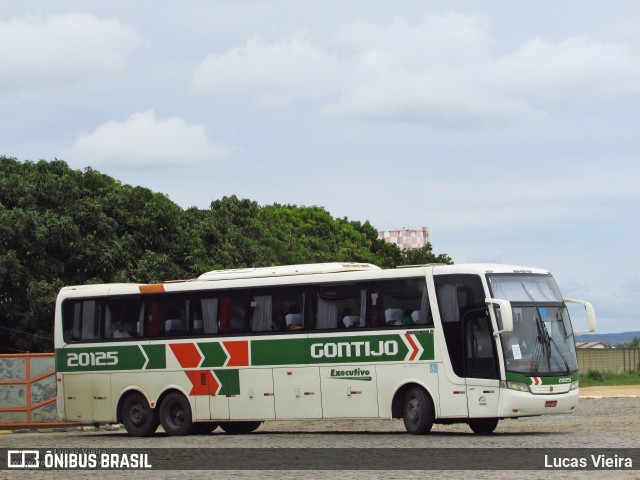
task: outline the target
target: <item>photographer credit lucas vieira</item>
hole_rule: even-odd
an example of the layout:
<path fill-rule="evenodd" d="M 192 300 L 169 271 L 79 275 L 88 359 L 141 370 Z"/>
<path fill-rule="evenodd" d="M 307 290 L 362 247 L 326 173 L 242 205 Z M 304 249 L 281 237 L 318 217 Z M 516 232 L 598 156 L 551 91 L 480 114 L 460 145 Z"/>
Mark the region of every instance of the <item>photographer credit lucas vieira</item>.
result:
<path fill-rule="evenodd" d="M 555 457 L 552 455 L 545 454 L 545 468 L 627 468 L 633 468 L 633 462 L 631 458 L 616 455 L 610 456 L 602 454 L 592 454 L 587 457 Z"/>

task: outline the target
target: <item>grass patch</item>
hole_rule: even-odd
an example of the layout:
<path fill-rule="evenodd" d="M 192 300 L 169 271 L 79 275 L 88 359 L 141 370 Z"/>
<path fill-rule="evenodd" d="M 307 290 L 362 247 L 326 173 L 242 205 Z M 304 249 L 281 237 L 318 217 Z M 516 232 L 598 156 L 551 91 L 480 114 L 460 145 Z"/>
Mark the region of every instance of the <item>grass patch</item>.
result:
<path fill-rule="evenodd" d="M 629 373 L 623 373 L 619 374 L 606 372 L 601 372 L 597 370 L 590 370 L 589 372 L 579 374 L 579 383 L 580 387 L 603 386 L 640 385 L 640 371 Z"/>

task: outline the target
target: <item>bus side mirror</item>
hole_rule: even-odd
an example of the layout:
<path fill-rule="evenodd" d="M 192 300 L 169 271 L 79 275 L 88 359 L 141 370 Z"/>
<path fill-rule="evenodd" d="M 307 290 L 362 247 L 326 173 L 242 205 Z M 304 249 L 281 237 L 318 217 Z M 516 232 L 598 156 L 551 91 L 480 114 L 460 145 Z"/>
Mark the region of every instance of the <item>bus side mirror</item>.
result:
<path fill-rule="evenodd" d="M 500 307 L 500 313 L 502 326 L 502 330 L 497 330 L 494 334 L 496 337 L 500 334 L 504 332 L 511 332 L 513 329 L 513 319 L 511 305 L 509 301 L 501 299 L 486 298 L 485 302 L 489 308 L 493 305 Z"/>
<path fill-rule="evenodd" d="M 596 328 L 596 319 L 594 307 L 588 302 L 569 298 L 565 298 L 562 300 L 566 303 L 572 303 L 582 305 L 584 306 L 586 312 L 588 325 L 588 331 L 575 331 L 573 335 L 578 335 L 578 334 L 595 332 Z"/>

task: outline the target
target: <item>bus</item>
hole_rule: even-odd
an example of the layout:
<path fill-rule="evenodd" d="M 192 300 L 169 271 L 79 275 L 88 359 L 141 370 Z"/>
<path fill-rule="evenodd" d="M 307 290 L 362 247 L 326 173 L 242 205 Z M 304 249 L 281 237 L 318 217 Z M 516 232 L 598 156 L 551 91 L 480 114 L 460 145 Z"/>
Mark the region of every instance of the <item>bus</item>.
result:
<path fill-rule="evenodd" d="M 591 331 L 595 331 L 595 313 L 590 303 L 563 298 L 552 276 L 547 270 L 504 265 L 427 265 L 384 269 L 363 263 L 327 263 L 213 271 L 192 280 L 150 284 L 108 284 L 64 287 L 58 294 L 55 316 L 55 353 L 58 394 L 57 411 L 62 420 L 93 424 L 120 423 L 132 437 L 153 435 L 160 425 L 168 436 L 210 432 L 220 426 L 226 433 L 251 433 L 267 420 L 364 419 L 401 419 L 410 434 L 427 434 L 434 424 L 467 423 L 474 433 L 490 434 L 502 419 L 573 412 L 578 403 L 578 368 L 573 329 L 566 303 L 578 303 Z"/>

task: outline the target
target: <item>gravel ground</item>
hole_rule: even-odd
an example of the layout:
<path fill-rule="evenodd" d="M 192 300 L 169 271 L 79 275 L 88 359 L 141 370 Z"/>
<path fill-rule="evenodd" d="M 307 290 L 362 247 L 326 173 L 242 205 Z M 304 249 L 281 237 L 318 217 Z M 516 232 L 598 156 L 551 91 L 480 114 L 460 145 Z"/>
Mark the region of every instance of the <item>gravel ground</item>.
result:
<path fill-rule="evenodd" d="M 356 448 L 367 454 L 367 448 L 423 448 L 426 454 L 436 448 L 544 448 L 550 451 L 560 448 L 591 448 L 595 453 L 606 448 L 638 448 L 640 437 L 640 398 L 629 397 L 633 389 L 624 388 L 620 390 L 604 392 L 612 397 L 598 398 L 602 392 L 583 388 L 580 395 L 593 398 L 581 398 L 576 413 L 571 415 L 536 417 L 501 421 L 494 434 L 487 436 L 474 436 L 466 425 L 435 425 L 431 434 L 426 436 L 413 436 L 406 434 L 401 421 L 378 420 L 266 422 L 252 435 L 238 436 L 225 434 L 218 430 L 214 434 L 203 436 L 168 437 L 161 433 L 149 438 L 139 439 L 130 438 L 122 431 L 78 431 L 62 433 L 29 433 L 0 436 L 0 448 L 174 448 L 313 448 Z M 250 471 L 189 471 L 189 478 L 334 478 L 338 476 L 348 479 L 378 478 L 387 480 L 394 478 L 408 479 L 433 477 L 444 478 L 497 478 L 520 479 L 551 478 L 601 478 L 606 474 L 607 479 L 626 478 L 640 478 L 640 469 L 631 471 L 475 471 Z M 35 479 L 93 479 L 97 476 L 108 478 L 174 478 L 185 472 L 171 471 L 121 472 L 54 471 L 24 472 L 0 470 L 0 480 Z"/>

